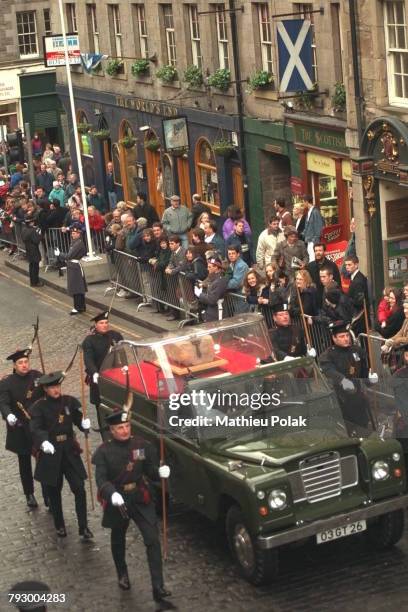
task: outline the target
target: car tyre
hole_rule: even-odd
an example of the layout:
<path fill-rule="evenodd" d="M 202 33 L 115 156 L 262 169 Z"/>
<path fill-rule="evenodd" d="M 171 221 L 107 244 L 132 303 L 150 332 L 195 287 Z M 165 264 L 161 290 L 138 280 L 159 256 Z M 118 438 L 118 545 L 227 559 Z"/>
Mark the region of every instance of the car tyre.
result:
<path fill-rule="evenodd" d="M 255 538 L 251 534 L 241 510 L 238 506 L 235 505 L 229 508 L 226 517 L 226 529 L 229 546 L 232 554 L 242 576 L 254 585 L 260 585 L 268 583 L 278 576 L 278 549 L 266 550 L 262 550 L 257 546 Z"/>
<path fill-rule="evenodd" d="M 398 543 L 402 536 L 404 531 L 404 514 L 403 510 L 397 510 L 383 515 L 373 524 L 368 526 L 368 538 L 371 546 L 377 549 L 386 549 L 391 547 Z"/>

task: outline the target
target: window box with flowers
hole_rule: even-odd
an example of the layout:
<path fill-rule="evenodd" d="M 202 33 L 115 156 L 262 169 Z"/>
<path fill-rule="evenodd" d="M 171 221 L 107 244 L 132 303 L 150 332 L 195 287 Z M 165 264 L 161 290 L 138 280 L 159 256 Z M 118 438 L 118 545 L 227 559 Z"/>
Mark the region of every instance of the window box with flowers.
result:
<path fill-rule="evenodd" d="M 133 76 L 138 77 L 142 76 L 146 76 L 149 74 L 150 64 L 149 60 L 145 58 L 141 58 L 134 61 L 131 66 L 131 72 Z"/>
<path fill-rule="evenodd" d="M 219 68 L 214 73 L 208 76 L 207 81 L 208 85 L 217 89 L 225 93 L 229 88 L 231 84 L 231 73 L 229 69 Z"/>
<path fill-rule="evenodd" d="M 124 68 L 123 63 L 123 61 L 119 59 L 111 59 L 107 64 L 105 71 L 108 75 L 113 77 L 123 73 Z"/>
<path fill-rule="evenodd" d="M 119 140 L 118 143 L 120 145 L 126 149 L 129 149 L 136 145 L 137 140 L 136 138 L 129 136 L 125 136 L 125 137 Z"/>
<path fill-rule="evenodd" d="M 234 153 L 235 149 L 234 145 L 229 141 L 225 139 L 221 139 L 216 141 L 212 144 L 212 148 L 215 154 L 222 157 L 229 157 Z"/>
<path fill-rule="evenodd" d="M 272 89 L 274 85 L 274 78 L 272 74 L 263 70 L 255 72 L 249 79 L 248 84 L 248 93 L 252 93 L 254 91 L 265 90 Z"/>
<path fill-rule="evenodd" d="M 92 129 L 92 125 L 88 123 L 83 122 L 77 124 L 77 129 L 78 133 L 83 134 L 85 134 L 91 131 Z"/>
<path fill-rule="evenodd" d="M 184 82 L 188 84 L 188 87 L 194 89 L 201 88 L 204 82 L 202 70 L 196 65 L 192 65 L 188 67 L 184 73 L 184 79 L 183 77 Z"/>
<path fill-rule="evenodd" d="M 144 147 L 150 151 L 154 152 L 159 150 L 161 145 L 160 141 L 158 139 L 154 138 L 151 139 L 146 141 Z"/>
<path fill-rule="evenodd" d="M 110 131 L 106 129 L 103 129 L 99 130 L 92 132 L 92 137 L 98 140 L 102 141 L 109 140 L 110 138 Z"/>
<path fill-rule="evenodd" d="M 178 75 L 177 70 L 172 64 L 168 64 L 163 66 L 156 71 L 156 76 L 165 84 L 171 84 L 178 79 Z"/>
<path fill-rule="evenodd" d="M 331 99 L 333 110 L 334 112 L 343 113 L 346 111 L 346 94 L 345 85 L 341 82 L 336 82 L 335 85 L 334 93 Z"/>

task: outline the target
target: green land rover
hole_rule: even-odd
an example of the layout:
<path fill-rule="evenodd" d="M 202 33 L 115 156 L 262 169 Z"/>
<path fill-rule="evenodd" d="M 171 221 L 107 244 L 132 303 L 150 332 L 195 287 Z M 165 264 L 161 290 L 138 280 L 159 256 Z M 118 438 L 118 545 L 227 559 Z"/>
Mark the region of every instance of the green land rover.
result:
<path fill-rule="evenodd" d="M 165 461 L 171 466 L 170 495 L 213 520 L 223 522 L 232 553 L 243 575 L 254 584 L 266 583 L 278 574 L 278 548 L 311 539 L 320 544 L 366 531 L 367 539 L 376 547 L 392 546 L 401 538 L 404 527 L 404 510 L 408 505 L 404 459 L 400 444 L 396 439 L 384 439 L 374 431 L 355 433 L 344 420 L 336 396 L 312 358 L 263 364 L 271 352 L 270 340 L 262 318 L 254 313 L 146 340 L 121 342 L 113 347 L 106 358 L 100 373 L 101 417 L 123 404 L 126 396 L 133 395 L 132 420 L 139 433 L 159 447 L 160 438 L 164 439 Z"/>

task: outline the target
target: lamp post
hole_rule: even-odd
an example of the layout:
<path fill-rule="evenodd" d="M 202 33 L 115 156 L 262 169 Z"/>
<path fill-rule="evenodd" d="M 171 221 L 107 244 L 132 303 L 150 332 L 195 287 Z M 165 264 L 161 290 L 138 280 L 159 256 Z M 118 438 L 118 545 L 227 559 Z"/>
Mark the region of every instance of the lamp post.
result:
<path fill-rule="evenodd" d="M 76 156 L 77 158 L 78 170 L 83 206 L 88 251 L 86 260 L 90 261 L 98 260 L 101 259 L 94 254 L 90 229 L 87 204 L 80 148 L 77 125 L 75 106 L 69 61 L 68 46 L 66 31 L 65 20 L 62 0 L 58 0 L 62 33 L 64 45 L 65 63 L 68 88 L 74 136 Z"/>

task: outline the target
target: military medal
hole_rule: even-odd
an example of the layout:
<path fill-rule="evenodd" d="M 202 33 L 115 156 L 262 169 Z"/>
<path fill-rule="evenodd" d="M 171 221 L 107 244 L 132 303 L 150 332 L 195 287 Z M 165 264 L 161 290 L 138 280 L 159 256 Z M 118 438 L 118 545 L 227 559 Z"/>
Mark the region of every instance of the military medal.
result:
<path fill-rule="evenodd" d="M 141 460 L 145 459 L 145 449 L 143 448 L 139 449 L 133 449 L 132 453 L 134 461 Z"/>
<path fill-rule="evenodd" d="M 58 423 L 61 424 L 64 422 L 65 415 L 63 414 L 59 414 L 59 416 Z"/>

